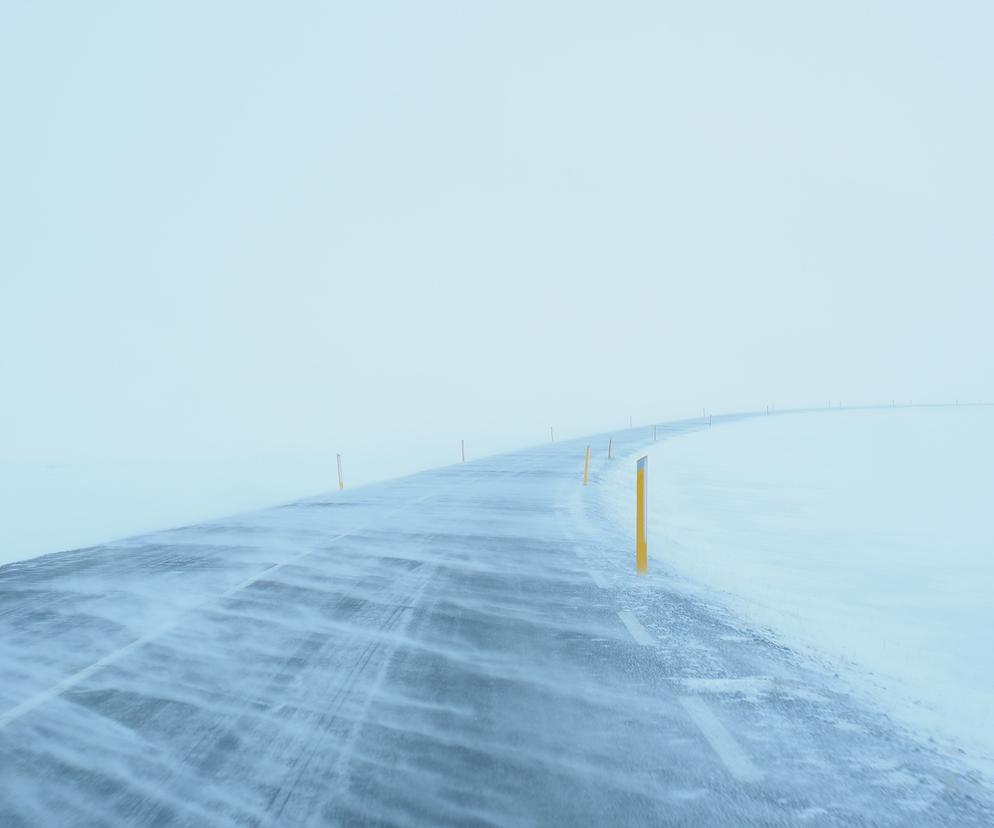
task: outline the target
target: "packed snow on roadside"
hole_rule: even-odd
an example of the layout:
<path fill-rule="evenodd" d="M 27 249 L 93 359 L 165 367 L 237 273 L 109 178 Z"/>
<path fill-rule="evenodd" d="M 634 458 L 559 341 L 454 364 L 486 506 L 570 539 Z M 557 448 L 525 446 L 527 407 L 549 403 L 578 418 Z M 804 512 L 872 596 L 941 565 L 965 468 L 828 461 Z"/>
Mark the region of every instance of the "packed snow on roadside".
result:
<path fill-rule="evenodd" d="M 649 545 L 653 574 L 686 589 L 719 599 L 749 623 L 766 628 L 788 646 L 827 661 L 858 690 L 870 694 L 897 719 L 952 749 L 962 750 L 975 767 L 994 776 L 994 523 L 990 518 L 994 479 L 994 407 L 951 407 L 838 411 L 757 417 L 661 442 L 650 452 Z M 631 468 L 619 462 L 610 476 L 617 517 L 630 525 L 634 504 Z"/>

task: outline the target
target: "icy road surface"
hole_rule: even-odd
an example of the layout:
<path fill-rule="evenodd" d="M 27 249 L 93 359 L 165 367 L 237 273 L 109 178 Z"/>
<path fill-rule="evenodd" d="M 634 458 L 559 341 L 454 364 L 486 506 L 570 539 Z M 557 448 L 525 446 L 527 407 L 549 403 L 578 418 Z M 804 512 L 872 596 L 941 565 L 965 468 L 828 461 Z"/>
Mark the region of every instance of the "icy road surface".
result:
<path fill-rule="evenodd" d="M 746 631 L 728 614 L 667 588 L 665 578 L 635 576 L 628 534 L 606 517 L 612 505 L 601 480 L 607 438 L 595 438 L 591 486 L 581 486 L 583 441 L 553 444 L 235 518 L 0 567 L 0 825 L 549 825 L 701 824 L 994 825 L 991 796 L 951 759 L 916 742 L 785 649 Z M 615 435 L 616 456 L 631 455 L 651 441 L 651 428 Z M 685 422 L 658 429 L 660 439 L 700 427 Z"/>

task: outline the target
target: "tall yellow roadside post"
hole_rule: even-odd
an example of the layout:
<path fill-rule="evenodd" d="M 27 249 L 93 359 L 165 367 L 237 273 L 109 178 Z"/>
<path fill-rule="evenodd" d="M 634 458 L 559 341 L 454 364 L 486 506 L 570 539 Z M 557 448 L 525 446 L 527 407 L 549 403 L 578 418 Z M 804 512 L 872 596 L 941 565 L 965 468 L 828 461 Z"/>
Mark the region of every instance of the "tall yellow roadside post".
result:
<path fill-rule="evenodd" d="M 583 485 L 588 485 L 589 464 L 590 456 L 590 448 L 588 445 L 586 449 L 584 468 Z"/>
<path fill-rule="evenodd" d="M 647 456 L 643 456 L 637 462 L 636 499 L 636 569 L 639 574 L 648 574 L 646 518 L 647 468 Z"/>
<path fill-rule="evenodd" d="M 342 490 L 344 489 L 344 483 L 342 469 L 342 461 L 341 454 L 337 454 L 337 465 L 338 475 L 339 489 Z"/>

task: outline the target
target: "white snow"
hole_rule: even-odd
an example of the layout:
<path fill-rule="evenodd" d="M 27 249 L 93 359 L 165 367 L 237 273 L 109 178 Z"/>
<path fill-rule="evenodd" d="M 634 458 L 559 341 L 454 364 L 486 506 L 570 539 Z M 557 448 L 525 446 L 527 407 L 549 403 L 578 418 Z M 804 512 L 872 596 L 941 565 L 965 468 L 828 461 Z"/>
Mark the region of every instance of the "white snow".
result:
<path fill-rule="evenodd" d="M 975 767 L 989 773 L 994 769 L 994 529 L 991 518 L 991 496 L 994 491 L 994 408 L 953 406 L 804 413 L 744 420 L 662 442 L 650 452 L 649 547 L 654 577 L 676 573 L 675 584 L 723 602 L 750 624 L 770 629 L 779 641 L 826 662 L 859 691 L 870 694 L 895 718 L 952 749 L 962 749 Z M 634 514 L 633 463 L 619 461 L 610 474 L 617 517 L 630 526 Z"/>
<path fill-rule="evenodd" d="M 168 456 L 138 456 L 128 459 L 88 451 L 72 457 L 0 454 L 0 566 L 45 554 L 81 548 L 184 525 L 191 525 L 337 490 L 336 449 L 324 446 L 317 448 L 292 447 L 233 455 L 189 450 Z M 342 447 L 346 491 L 458 462 L 460 445 L 458 437 L 446 441 L 433 432 L 415 437 L 387 439 L 378 447 L 362 441 L 351 449 Z M 512 430 L 465 441 L 466 458 L 470 461 L 519 447 L 528 436 Z"/>
<path fill-rule="evenodd" d="M 52 552 L 76 548 L 279 503 L 337 487 L 334 453 L 320 453 L 249 457 L 238 460 L 221 459 L 64 462 L 45 462 L 0 458 L 0 565 Z"/>

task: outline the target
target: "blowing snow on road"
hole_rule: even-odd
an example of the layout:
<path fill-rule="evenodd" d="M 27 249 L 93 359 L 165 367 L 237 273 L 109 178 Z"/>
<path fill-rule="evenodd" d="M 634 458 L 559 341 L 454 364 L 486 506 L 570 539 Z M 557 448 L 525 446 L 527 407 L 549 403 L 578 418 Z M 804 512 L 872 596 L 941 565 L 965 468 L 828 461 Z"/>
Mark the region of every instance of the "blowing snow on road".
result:
<path fill-rule="evenodd" d="M 844 683 L 712 603 L 675 586 L 668 567 L 654 564 L 648 577 L 635 575 L 630 534 L 614 521 L 616 473 L 651 444 L 651 428 L 612 435 L 616 460 L 606 460 L 607 435 L 594 437 L 589 486 L 581 484 L 584 440 L 551 444 L 231 519 L 8 565 L 0 570 L 4 683 L 0 690 L 0 824 L 80 824 L 473 824 L 806 823 L 986 825 L 994 815 L 988 791 L 952 757 L 893 724 L 884 710 L 849 693 Z M 661 446 L 719 438 L 696 421 L 660 427 Z"/>
<path fill-rule="evenodd" d="M 994 535 L 988 515 L 993 488 L 994 114 L 994 3 L 576 0 L 203 1 L 7 0 L 0 8 L 0 828 L 294 828 L 302 826 L 994 827 Z"/>

